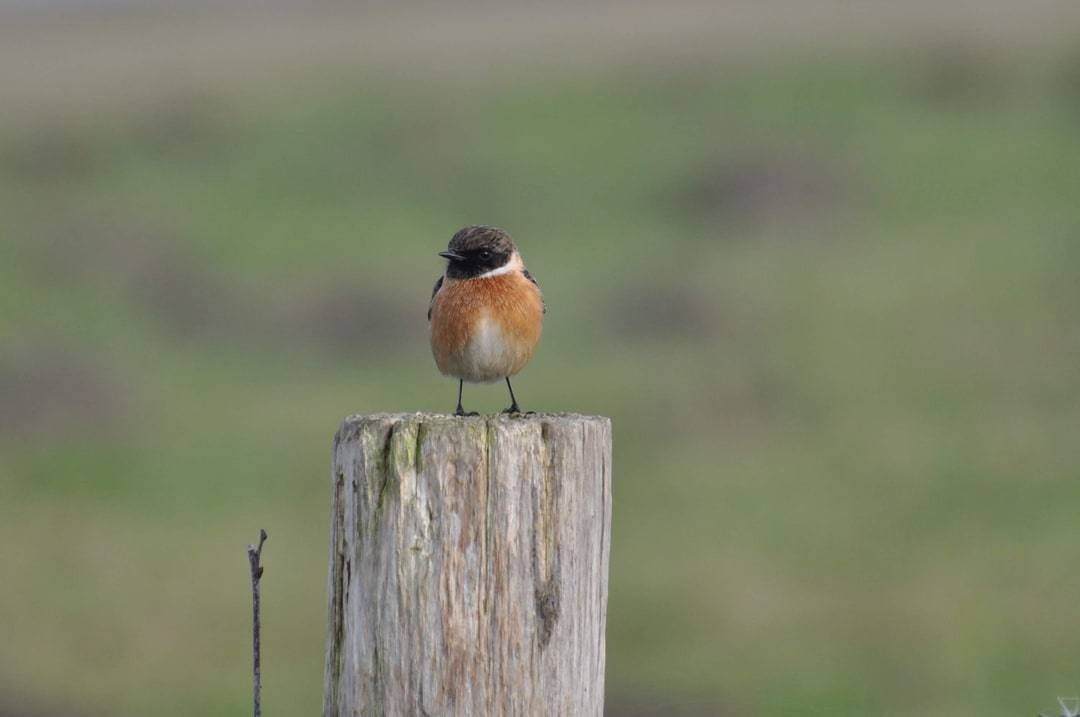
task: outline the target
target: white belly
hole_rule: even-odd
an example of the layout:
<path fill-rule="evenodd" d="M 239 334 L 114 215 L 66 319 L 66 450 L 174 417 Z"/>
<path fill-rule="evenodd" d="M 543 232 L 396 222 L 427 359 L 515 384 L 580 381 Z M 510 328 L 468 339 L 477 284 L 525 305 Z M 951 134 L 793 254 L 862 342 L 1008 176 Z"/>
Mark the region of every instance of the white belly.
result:
<path fill-rule="evenodd" d="M 460 376 L 469 382 L 494 382 L 507 376 L 514 366 L 516 355 L 514 348 L 507 340 L 498 322 L 485 317 L 478 324 L 460 357 Z"/>

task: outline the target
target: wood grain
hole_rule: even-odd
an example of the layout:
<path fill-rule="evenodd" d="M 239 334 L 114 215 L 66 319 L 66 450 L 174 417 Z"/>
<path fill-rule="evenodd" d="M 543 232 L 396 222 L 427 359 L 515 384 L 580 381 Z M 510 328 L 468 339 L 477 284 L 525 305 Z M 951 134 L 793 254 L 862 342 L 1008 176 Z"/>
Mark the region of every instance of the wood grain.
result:
<path fill-rule="evenodd" d="M 328 624 L 323 715 L 603 715 L 606 613 L 611 516 L 611 432 L 609 419 L 574 415 L 462 418 L 425 414 L 381 414 L 346 418 L 335 439 L 332 484 Z"/>

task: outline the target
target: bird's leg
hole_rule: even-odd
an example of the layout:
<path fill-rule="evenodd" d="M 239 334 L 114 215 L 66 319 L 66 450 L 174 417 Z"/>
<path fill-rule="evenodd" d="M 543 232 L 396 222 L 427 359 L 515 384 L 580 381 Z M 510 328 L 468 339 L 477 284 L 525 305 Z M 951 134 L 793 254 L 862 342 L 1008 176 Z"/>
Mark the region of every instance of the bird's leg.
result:
<path fill-rule="evenodd" d="M 506 414 L 520 414 L 521 412 L 513 392 L 509 377 L 506 377 L 506 381 L 512 401 L 511 406 L 502 412 Z"/>
<path fill-rule="evenodd" d="M 459 379 L 459 389 L 457 405 L 454 415 L 459 416 L 465 415 L 462 405 L 463 380 Z"/>
<path fill-rule="evenodd" d="M 459 379 L 459 392 L 457 406 L 454 415 L 457 416 L 477 416 L 480 414 L 476 412 L 465 412 L 462 406 L 462 400 L 463 380 Z"/>

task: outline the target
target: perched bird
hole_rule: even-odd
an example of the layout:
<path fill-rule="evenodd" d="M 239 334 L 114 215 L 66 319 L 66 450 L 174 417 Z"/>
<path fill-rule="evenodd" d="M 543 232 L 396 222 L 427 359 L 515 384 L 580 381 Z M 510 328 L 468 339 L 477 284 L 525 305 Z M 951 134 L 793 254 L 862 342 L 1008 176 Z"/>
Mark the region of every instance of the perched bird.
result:
<path fill-rule="evenodd" d="M 432 351 L 440 373 L 459 379 L 458 401 L 455 415 L 479 415 L 463 411 L 461 402 L 463 382 L 494 382 L 504 378 L 510 392 L 511 406 L 503 413 L 521 413 L 509 380 L 530 360 L 541 333 L 545 306 L 538 284 L 528 272 L 510 236 L 503 230 L 489 226 L 468 226 L 457 232 L 450 241 L 447 250 L 438 254 L 448 260 L 446 272 L 435 283 L 428 313 Z"/>

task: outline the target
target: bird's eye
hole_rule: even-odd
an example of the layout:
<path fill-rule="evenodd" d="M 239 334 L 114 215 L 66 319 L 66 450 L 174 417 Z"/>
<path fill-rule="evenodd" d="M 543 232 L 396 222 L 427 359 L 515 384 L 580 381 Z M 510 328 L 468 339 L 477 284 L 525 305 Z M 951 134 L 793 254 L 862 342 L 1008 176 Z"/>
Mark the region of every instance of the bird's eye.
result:
<path fill-rule="evenodd" d="M 491 252 L 487 250 L 482 250 L 480 253 L 480 257 L 483 259 L 489 259 L 491 256 Z"/>

